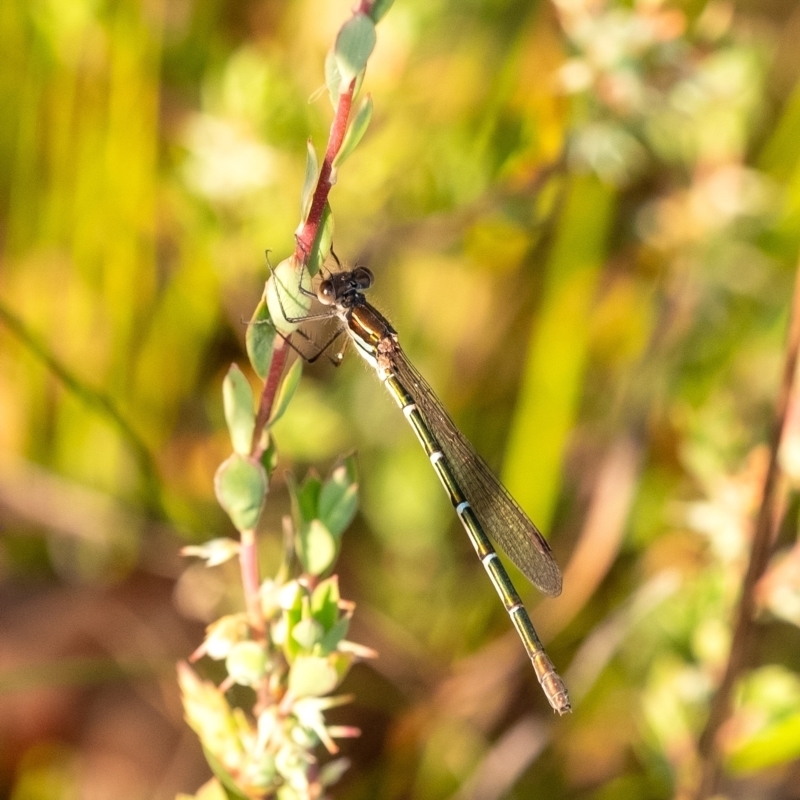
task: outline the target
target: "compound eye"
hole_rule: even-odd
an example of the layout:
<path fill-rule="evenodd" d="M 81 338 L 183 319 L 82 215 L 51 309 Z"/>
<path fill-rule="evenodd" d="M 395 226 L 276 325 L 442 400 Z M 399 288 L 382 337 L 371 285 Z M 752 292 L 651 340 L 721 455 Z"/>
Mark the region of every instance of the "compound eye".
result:
<path fill-rule="evenodd" d="M 373 284 L 374 280 L 374 276 L 371 270 L 365 267 L 358 267 L 354 272 L 354 277 L 358 287 L 362 291 L 370 288 Z"/>
<path fill-rule="evenodd" d="M 325 305 L 332 305 L 335 300 L 335 292 L 332 284 L 330 280 L 325 280 L 320 283 L 317 290 L 317 297 L 320 302 Z"/>

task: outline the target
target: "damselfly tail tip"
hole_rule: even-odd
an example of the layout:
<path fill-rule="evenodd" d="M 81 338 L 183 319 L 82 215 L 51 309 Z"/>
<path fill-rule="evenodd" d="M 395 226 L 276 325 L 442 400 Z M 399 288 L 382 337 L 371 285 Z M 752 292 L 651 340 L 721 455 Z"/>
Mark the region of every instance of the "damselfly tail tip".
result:
<path fill-rule="evenodd" d="M 572 709 L 570 700 L 562 681 L 558 678 L 557 683 L 560 688 L 554 691 L 545 689 L 546 696 L 552 708 L 559 716 L 563 716 L 564 714 L 571 713 Z"/>
<path fill-rule="evenodd" d="M 562 716 L 566 713 L 571 712 L 571 705 L 566 687 L 562 679 L 556 670 L 552 662 L 543 650 L 536 653 L 532 659 L 532 663 L 538 679 L 548 701 L 555 712 Z"/>
<path fill-rule="evenodd" d="M 567 696 L 558 699 L 558 705 L 554 705 L 553 708 L 554 712 L 557 712 L 560 717 L 566 714 L 571 713 L 572 709 L 571 704 Z"/>

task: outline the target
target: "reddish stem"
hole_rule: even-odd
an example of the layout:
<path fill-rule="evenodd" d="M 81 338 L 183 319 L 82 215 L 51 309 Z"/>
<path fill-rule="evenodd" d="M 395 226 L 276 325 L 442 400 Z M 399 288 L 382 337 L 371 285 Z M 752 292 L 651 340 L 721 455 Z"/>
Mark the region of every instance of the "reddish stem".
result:
<path fill-rule="evenodd" d="M 240 542 L 240 566 L 245 600 L 249 623 L 257 639 L 261 641 L 266 641 L 266 630 L 264 618 L 261 609 L 259 590 L 260 581 L 258 565 L 258 557 L 255 533 L 253 529 L 241 531 Z"/>
<path fill-rule="evenodd" d="M 260 579 L 255 533 L 252 529 L 240 532 L 240 567 L 245 603 L 250 625 L 257 639 L 266 642 L 266 628 L 261 608 L 259 591 Z M 263 453 L 262 432 L 269 419 L 287 356 L 288 348 L 284 339 L 276 337 L 270 368 L 261 394 L 251 448 L 251 459 L 257 461 Z"/>
<path fill-rule="evenodd" d="M 262 434 L 270 416 L 288 354 L 288 344 L 285 338 L 276 335 L 272 358 L 267 376 L 261 394 L 253 435 L 251 449 L 251 456 L 256 460 L 260 458 L 263 453 Z"/>
<path fill-rule="evenodd" d="M 332 123 L 326 152 L 312 200 L 310 212 L 301 232 L 297 237 L 295 256 L 301 262 L 305 262 L 317 236 L 328 196 L 333 185 L 330 179 L 334 160 L 342 145 L 347 129 L 355 85 L 355 78 L 346 90 L 340 94 L 334 118 Z M 241 535 L 240 565 L 246 605 L 250 623 L 257 636 L 266 639 L 266 630 L 260 606 L 259 593 L 260 580 L 254 531 L 244 531 Z M 261 395 L 252 439 L 251 458 L 258 460 L 263 453 L 262 433 L 269 419 L 288 355 L 288 340 L 276 336 L 271 363 Z"/>
<path fill-rule="evenodd" d="M 353 80 L 347 90 L 340 95 L 330 133 L 327 149 L 313 197 L 310 212 L 301 232 L 297 237 L 295 256 L 299 262 L 304 263 L 317 236 L 326 202 L 333 184 L 330 180 L 333 162 L 341 147 L 346 133 L 353 96 L 355 80 Z M 268 422 L 288 354 L 288 339 L 276 338 L 270 367 L 261 396 L 253 436 L 251 452 L 254 458 L 259 458 L 263 451 L 261 440 L 264 427 Z"/>
<path fill-rule="evenodd" d="M 308 217 L 296 241 L 295 256 L 301 264 L 306 262 L 317 235 L 328 196 L 333 185 L 330 179 L 334 160 L 342 145 L 347 129 L 352 103 L 355 85 L 355 78 L 346 90 L 340 93 L 335 114 L 330 131 L 328 144 L 313 197 Z"/>
<path fill-rule="evenodd" d="M 778 454 L 796 371 L 798 355 L 800 351 L 800 266 L 798 268 L 789 316 L 789 326 L 782 379 L 774 413 L 770 442 L 770 459 L 764 482 L 763 493 L 756 524 L 750 559 L 744 579 L 726 671 L 713 702 L 706 725 L 699 742 L 699 754 L 702 760 L 702 772 L 696 797 L 705 799 L 717 793 L 721 776 L 718 732 L 731 713 L 733 688 L 749 662 L 754 640 L 755 585 L 766 569 L 772 547 L 775 513 L 778 502 L 779 468 Z"/>

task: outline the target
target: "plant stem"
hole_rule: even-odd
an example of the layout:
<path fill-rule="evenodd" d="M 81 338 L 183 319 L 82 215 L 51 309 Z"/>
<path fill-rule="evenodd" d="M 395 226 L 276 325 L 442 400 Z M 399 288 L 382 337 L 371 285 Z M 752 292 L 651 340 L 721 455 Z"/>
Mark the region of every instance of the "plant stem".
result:
<path fill-rule="evenodd" d="M 331 127 L 325 156 L 314 193 L 309 215 L 296 241 L 295 257 L 302 263 L 307 259 L 318 233 L 324 209 L 333 183 L 331 179 L 333 161 L 341 148 L 347 128 L 355 86 L 355 78 L 346 90 L 340 94 L 334 118 Z M 266 641 L 266 630 L 260 607 L 259 594 L 260 579 L 254 530 L 241 532 L 240 567 L 247 611 L 251 626 L 257 635 Z M 252 439 L 251 458 L 258 460 L 263 453 L 263 431 L 269 419 L 288 355 L 288 340 L 277 336 L 269 369 L 261 395 Z"/>
<path fill-rule="evenodd" d="M 308 217 L 296 240 L 295 256 L 300 263 L 305 263 L 317 236 L 324 209 L 333 183 L 331 179 L 333 161 L 341 148 L 347 128 L 355 86 L 355 78 L 345 90 L 340 93 L 334 118 L 331 126 L 327 148 L 315 189 Z"/>
<path fill-rule="evenodd" d="M 241 532 L 240 539 L 240 566 L 245 600 L 249 623 L 257 639 L 262 642 L 266 641 L 266 630 L 264 618 L 261 609 L 259 590 L 260 582 L 255 530 L 249 529 Z"/>
<path fill-rule="evenodd" d="M 264 449 L 262 438 L 263 430 L 269 420 L 288 354 L 289 347 L 286 339 L 276 336 L 271 362 L 259 401 L 259 405 L 253 435 L 251 449 L 251 457 L 256 460 L 260 459 Z"/>
<path fill-rule="evenodd" d="M 305 263 L 318 233 L 324 209 L 333 183 L 331 179 L 333 161 L 341 148 L 347 129 L 355 85 L 355 78 L 346 90 L 340 94 L 335 115 L 331 127 L 325 156 L 312 200 L 311 209 L 304 225 L 296 240 L 295 258 L 301 263 Z M 254 433 L 251 453 L 255 458 L 259 458 L 264 449 L 261 443 L 263 429 L 268 421 L 288 353 L 288 340 L 278 336 L 275 342 L 270 369 L 261 395 Z"/>
<path fill-rule="evenodd" d="M 798 355 L 800 351 L 800 268 L 799 264 L 790 311 L 789 326 L 782 379 L 775 408 L 770 439 L 770 458 L 765 478 L 761 503 L 757 518 L 749 563 L 744 579 L 726 671 L 715 696 L 706 725 L 699 740 L 699 756 L 701 760 L 701 774 L 696 798 L 707 798 L 717 793 L 721 776 L 718 732 L 731 713 L 733 688 L 749 662 L 754 640 L 755 585 L 766 569 L 772 546 L 780 470 L 778 455 L 796 370 Z"/>

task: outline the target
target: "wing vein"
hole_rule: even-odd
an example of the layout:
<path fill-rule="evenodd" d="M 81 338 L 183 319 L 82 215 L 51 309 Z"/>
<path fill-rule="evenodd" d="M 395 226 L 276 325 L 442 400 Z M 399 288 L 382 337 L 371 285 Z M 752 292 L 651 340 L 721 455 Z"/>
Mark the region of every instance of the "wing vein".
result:
<path fill-rule="evenodd" d="M 407 358 L 400 347 L 396 346 L 390 356 L 397 377 L 413 397 L 421 414 L 435 434 L 443 453 L 459 483 L 465 496 L 488 535 L 495 541 L 527 578 L 545 594 L 555 596 L 561 592 L 561 573 L 542 534 L 509 493 L 470 443 L 458 429 L 428 384 Z"/>

